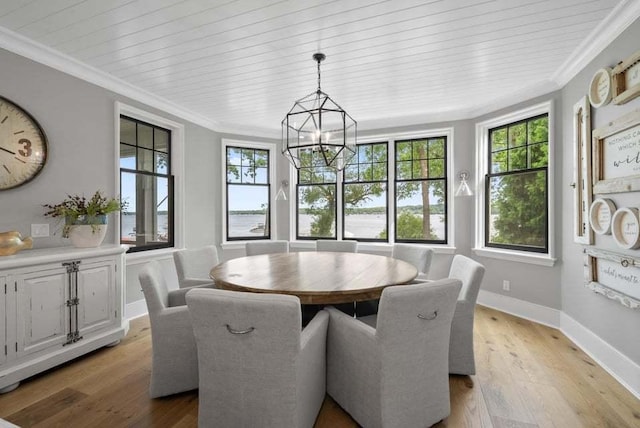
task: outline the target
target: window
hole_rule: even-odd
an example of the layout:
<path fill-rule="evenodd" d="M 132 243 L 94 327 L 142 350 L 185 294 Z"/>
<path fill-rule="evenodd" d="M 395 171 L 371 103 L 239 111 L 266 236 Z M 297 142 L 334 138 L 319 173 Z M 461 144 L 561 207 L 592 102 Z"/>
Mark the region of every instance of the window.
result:
<path fill-rule="evenodd" d="M 322 153 L 312 150 L 301 151 L 301 166 L 298 171 L 297 198 L 297 239 L 336 238 L 337 192 L 337 174 L 333 168 L 326 167 Z"/>
<path fill-rule="evenodd" d="M 120 213 L 120 242 L 129 245 L 131 252 L 174 246 L 174 199 L 171 155 L 172 131 L 167 129 L 126 116 L 120 115 L 120 197 L 128 202 L 127 210 Z"/>
<path fill-rule="evenodd" d="M 271 197 L 270 180 L 270 155 L 269 150 L 246 147 L 226 146 L 226 212 L 227 218 L 226 224 L 227 240 L 237 240 L 270 239 L 271 235 L 270 224 L 271 213 L 270 204 Z"/>
<path fill-rule="evenodd" d="M 485 181 L 485 246 L 545 253 L 548 253 L 548 178 L 549 126 L 548 113 L 490 129 L 488 139 L 488 161 L 489 169 Z"/>
<path fill-rule="evenodd" d="M 451 191 L 447 175 L 451 168 L 451 152 L 453 144 L 453 128 L 429 130 L 384 136 L 368 136 L 360 139 L 355 155 L 342 171 L 338 172 L 325 166 L 321 153 L 308 150 L 301 158 L 301 167 L 291 177 L 291 181 L 297 182 L 296 190 L 297 202 L 291 205 L 291 227 L 296 229 L 296 239 L 304 240 L 321 239 L 348 239 L 363 242 L 410 242 L 428 244 L 451 244 L 454 232 L 448 218 L 452 209 Z"/>
<path fill-rule="evenodd" d="M 429 138 L 396 141 L 395 148 L 395 241 L 400 242 L 447 243 L 447 188 L 447 140 L 445 136 Z"/>
<path fill-rule="evenodd" d="M 276 145 L 272 143 L 252 141 L 233 140 L 224 138 L 221 144 L 221 162 L 222 224 L 223 248 L 239 248 L 245 244 L 240 241 L 273 239 L 277 234 L 276 228 L 277 224 L 276 219 L 277 207 L 275 203 L 275 191 L 272 184 L 276 182 L 275 165 L 275 155 Z"/>
<path fill-rule="evenodd" d="M 354 239 L 362 241 L 387 241 L 388 213 L 388 175 L 387 171 L 388 143 L 358 144 L 356 155 L 344 169 L 343 198 L 343 238 L 348 239 Z"/>

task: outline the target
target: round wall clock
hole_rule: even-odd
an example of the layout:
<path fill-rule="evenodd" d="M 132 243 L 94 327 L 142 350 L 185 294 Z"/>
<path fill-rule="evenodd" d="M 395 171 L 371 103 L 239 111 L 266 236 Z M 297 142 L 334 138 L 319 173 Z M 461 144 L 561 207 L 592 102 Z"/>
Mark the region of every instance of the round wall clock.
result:
<path fill-rule="evenodd" d="M 615 204 L 610 199 L 598 198 L 592 202 L 589 212 L 589 223 L 596 234 L 602 235 L 611 233 L 611 218 L 616 209 Z"/>
<path fill-rule="evenodd" d="M 26 183 L 33 179 L 42 170 L 47 158 L 47 141 L 46 136 L 39 124 L 30 114 L 10 100 L 0 97 L 0 190 L 10 189 Z"/>
<path fill-rule="evenodd" d="M 621 248 L 630 249 L 635 249 L 640 247 L 640 229 L 639 225 L 640 221 L 639 216 L 639 212 L 637 208 L 621 208 L 615 212 L 612 221 L 612 226 L 613 236 L 616 242 Z"/>
<path fill-rule="evenodd" d="M 594 108 L 598 108 L 609 103 L 612 98 L 613 87 L 612 89 L 611 68 L 602 68 L 596 72 L 592 78 L 589 88 L 589 99 L 591 104 Z"/>

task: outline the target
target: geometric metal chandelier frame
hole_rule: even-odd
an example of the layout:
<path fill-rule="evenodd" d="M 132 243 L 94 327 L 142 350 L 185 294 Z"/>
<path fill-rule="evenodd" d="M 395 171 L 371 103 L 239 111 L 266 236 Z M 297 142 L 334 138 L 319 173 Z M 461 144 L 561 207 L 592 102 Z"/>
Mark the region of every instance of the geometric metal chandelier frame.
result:
<path fill-rule="evenodd" d="M 318 87 L 316 91 L 296 101 L 293 106 L 282 121 L 282 152 L 297 169 L 303 166 L 314 166 L 321 159 L 326 166 L 341 171 L 356 153 L 357 123 L 352 117 L 325 93 L 321 89 L 320 63 L 327 57 L 321 53 L 315 53 L 312 58 L 317 62 L 318 78 Z"/>

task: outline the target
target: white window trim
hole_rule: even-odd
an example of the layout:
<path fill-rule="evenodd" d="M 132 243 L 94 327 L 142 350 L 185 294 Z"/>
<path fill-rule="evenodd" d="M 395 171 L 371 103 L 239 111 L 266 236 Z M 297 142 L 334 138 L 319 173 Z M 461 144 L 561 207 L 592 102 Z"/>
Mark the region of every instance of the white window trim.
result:
<path fill-rule="evenodd" d="M 456 249 L 455 244 L 455 179 L 453 159 L 454 147 L 454 127 L 421 130 L 399 133 L 370 135 L 358 138 L 357 144 L 365 144 L 383 142 L 388 142 L 388 160 L 395 160 L 395 140 L 429 138 L 443 136 L 447 137 L 447 180 L 448 184 L 447 199 L 448 214 L 447 230 L 448 244 L 435 244 L 427 243 L 421 244 L 433 249 L 435 253 L 448 254 L 454 254 Z M 395 198 L 395 171 L 393 162 L 388 162 L 388 188 L 389 242 L 359 242 L 358 248 L 370 251 L 377 251 L 392 247 L 395 240 L 395 206 L 393 202 Z M 297 185 L 297 170 L 289 164 L 289 192 L 287 196 L 289 201 L 290 219 L 289 229 L 293 237 L 297 237 L 296 205 L 297 201 L 296 189 Z M 291 247 L 303 249 L 315 248 L 315 240 L 291 240 Z M 339 211 L 336 224 L 337 230 L 336 239 L 343 239 L 342 235 L 341 220 L 342 216 Z M 337 190 L 339 194 L 338 203 L 342 203 L 340 186 Z M 342 171 L 337 175 L 337 180 L 342 182 Z"/>
<path fill-rule="evenodd" d="M 473 250 L 477 255 L 499 259 L 533 264 L 552 267 L 555 262 L 555 206 L 554 202 L 555 186 L 554 174 L 555 168 L 555 120 L 553 100 L 545 102 L 501 116 L 484 121 L 476 124 L 476 175 L 477 191 L 475 215 L 476 219 L 476 227 L 475 246 Z M 489 147 L 488 131 L 494 128 L 547 113 L 549 124 L 548 149 L 548 165 L 547 169 L 548 189 L 548 254 L 488 247 L 484 246 L 485 222 L 485 177 L 488 172 L 487 154 Z"/>
<path fill-rule="evenodd" d="M 115 183 L 118 193 L 120 188 L 120 115 L 128 116 L 171 131 L 171 173 L 174 177 L 174 246 L 170 248 L 155 249 L 126 254 L 126 259 L 139 261 L 156 259 L 167 255 L 178 249 L 184 248 L 184 202 L 184 142 L 185 134 L 184 125 L 157 115 L 120 102 L 115 102 Z M 120 242 L 120 216 L 116 216 L 115 237 L 115 242 Z"/>
<path fill-rule="evenodd" d="M 278 153 L 276 144 L 272 143 L 229 139 L 223 138 L 221 146 L 221 160 L 222 166 L 221 170 L 222 220 L 222 240 L 221 247 L 224 249 L 239 249 L 244 248 L 247 241 L 239 240 L 227 241 L 227 188 L 226 165 L 226 150 L 228 146 L 254 149 L 269 150 L 269 170 L 270 198 L 269 202 L 271 211 L 270 222 L 271 240 L 277 239 L 277 206 L 275 197 L 278 190 L 276 168 L 276 161 L 275 157 Z"/>

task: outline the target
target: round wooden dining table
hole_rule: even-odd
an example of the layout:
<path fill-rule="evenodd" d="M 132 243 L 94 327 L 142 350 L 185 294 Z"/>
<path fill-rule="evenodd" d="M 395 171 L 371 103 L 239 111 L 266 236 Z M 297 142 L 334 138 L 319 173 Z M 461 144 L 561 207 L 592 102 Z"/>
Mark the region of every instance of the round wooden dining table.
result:
<path fill-rule="evenodd" d="M 209 274 L 215 281 L 217 288 L 238 291 L 288 294 L 298 296 L 302 304 L 332 304 L 365 301 L 379 298 L 384 287 L 411 282 L 418 274 L 417 269 L 409 263 L 389 257 L 362 253 L 330 252 L 292 252 L 241 257 L 224 262 L 214 267 Z"/>

